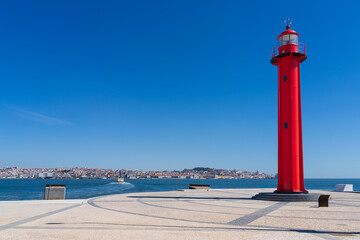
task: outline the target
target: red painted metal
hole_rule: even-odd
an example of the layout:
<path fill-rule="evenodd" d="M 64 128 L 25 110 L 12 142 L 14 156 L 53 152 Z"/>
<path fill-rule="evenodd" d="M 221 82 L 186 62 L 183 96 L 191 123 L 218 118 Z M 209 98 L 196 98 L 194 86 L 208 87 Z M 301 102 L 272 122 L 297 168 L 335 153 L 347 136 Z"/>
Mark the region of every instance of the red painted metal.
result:
<path fill-rule="evenodd" d="M 307 58 L 306 53 L 306 45 L 297 41 L 299 34 L 292 30 L 287 25 L 287 30 L 282 33 L 278 38 L 279 42 L 278 46 L 274 47 L 271 53 L 271 64 L 278 66 L 278 181 L 277 192 L 306 192 L 304 185 L 303 168 L 302 124 L 301 113 L 300 82 L 300 64 Z"/>
<path fill-rule="evenodd" d="M 272 60 L 276 56 L 281 54 L 285 52 L 282 51 L 288 52 L 291 51 L 294 53 L 300 53 L 306 55 L 306 45 L 302 43 L 298 42 L 296 44 L 294 43 L 295 44 L 282 45 L 282 46 L 280 45 L 273 47 L 271 51 L 271 56 Z"/>

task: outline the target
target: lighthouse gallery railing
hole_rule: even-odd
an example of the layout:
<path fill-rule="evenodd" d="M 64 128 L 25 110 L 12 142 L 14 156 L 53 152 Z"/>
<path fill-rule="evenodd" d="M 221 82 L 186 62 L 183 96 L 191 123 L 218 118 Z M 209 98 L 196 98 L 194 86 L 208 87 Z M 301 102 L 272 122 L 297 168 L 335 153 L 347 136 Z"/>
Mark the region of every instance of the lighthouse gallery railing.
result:
<path fill-rule="evenodd" d="M 299 48 L 295 48 L 291 50 L 291 52 L 296 53 L 300 53 L 306 55 L 306 45 L 302 43 L 298 43 L 294 44 L 289 44 L 292 45 L 297 45 L 298 47 Z M 279 46 L 275 46 L 271 51 L 271 58 L 275 58 L 274 57 L 281 54 L 279 51 L 279 47 L 285 46 L 283 45 L 277 45 Z"/>

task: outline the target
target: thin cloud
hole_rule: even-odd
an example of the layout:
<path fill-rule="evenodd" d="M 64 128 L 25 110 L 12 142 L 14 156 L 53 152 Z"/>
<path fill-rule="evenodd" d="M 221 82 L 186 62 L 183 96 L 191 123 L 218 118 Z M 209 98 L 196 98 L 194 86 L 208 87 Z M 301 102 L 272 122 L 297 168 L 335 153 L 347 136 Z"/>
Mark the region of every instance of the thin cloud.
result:
<path fill-rule="evenodd" d="M 13 106 L 5 105 L 8 108 L 14 110 L 14 112 L 17 116 L 30 120 L 45 123 L 51 125 L 74 125 L 73 123 L 59 119 L 53 118 L 48 116 L 33 112 L 29 111 L 19 108 Z"/>

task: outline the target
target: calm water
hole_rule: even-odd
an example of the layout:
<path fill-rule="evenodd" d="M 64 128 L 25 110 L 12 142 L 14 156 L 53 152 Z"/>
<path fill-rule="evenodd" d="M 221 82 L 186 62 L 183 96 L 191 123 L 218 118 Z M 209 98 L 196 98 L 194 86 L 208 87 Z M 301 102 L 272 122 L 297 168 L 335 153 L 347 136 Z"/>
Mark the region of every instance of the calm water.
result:
<path fill-rule="evenodd" d="M 0 179 L 0 201 L 13 200 L 26 200 L 43 199 L 45 184 L 66 184 L 66 199 L 83 199 L 102 195 L 113 194 L 137 192 L 156 191 L 169 191 L 177 189 L 184 189 L 188 188 L 189 184 L 210 184 L 212 188 L 276 188 L 277 179 L 211 179 L 207 180 L 163 179 L 154 179 L 142 180 L 138 179 L 132 180 L 126 180 L 126 183 L 120 184 L 115 180 L 89 179 L 78 180 L 70 179 L 63 180 L 51 179 Z M 305 179 L 305 185 L 307 189 L 314 189 L 333 190 L 336 184 L 344 184 L 346 183 L 354 185 L 354 191 L 360 191 L 360 179 Z"/>

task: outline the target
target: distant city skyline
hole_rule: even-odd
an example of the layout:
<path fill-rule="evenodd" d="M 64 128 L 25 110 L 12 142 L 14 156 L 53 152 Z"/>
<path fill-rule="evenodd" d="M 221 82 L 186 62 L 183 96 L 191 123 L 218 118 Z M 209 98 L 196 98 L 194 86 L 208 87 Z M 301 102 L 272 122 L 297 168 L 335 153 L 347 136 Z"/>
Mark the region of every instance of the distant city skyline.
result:
<path fill-rule="evenodd" d="M 33 179 L 37 178 L 56 179 L 114 179 L 118 178 L 135 179 L 271 179 L 276 177 L 274 175 L 263 173 L 259 171 L 251 172 L 244 170 L 239 170 L 235 169 L 231 170 L 221 169 L 216 169 L 203 167 L 199 167 L 191 169 L 158 171 L 160 170 L 142 171 L 127 169 L 112 169 L 90 168 L 44 168 L 26 168 L 24 169 L 16 167 L 12 167 L 10 168 L 0 168 L 0 179 Z"/>
<path fill-rule="evenodd" d="M 64 1 L 59 2 L 39 1 L 0 2 L 0 46 L 1 50 L 0 61 L 0 166 L 18 166 L 22 168 L 42 168 L 86 166 L 92 168 L 157 170 L 192 168 L 200 166 L 223 169 L 244 169 L 275 174 L 277 170 L 277 68 L 270 65 L 270 50 L 277 45 L 276 37 L 285 29 L 284 21 L 288 15 L 292 20 L 292 28 L 300 34 L 299 41 L 306 43 L 308 59 L 301 67 L 303 136 L 305 178 L 360 178 L 360 126 L 359 95 L 360 83 L 359 60 L 360 47 L 356 42 L 360 34 L 356 29 L 360 22 L 357 11 L 360 7 L 360 1 L 347 1 L 340 4 L 336 1 L 297 2 L 281 1 L 276 3 L 267 1 L 254 2 L 186 1 L 179 2 L 159 1 Z"/>

